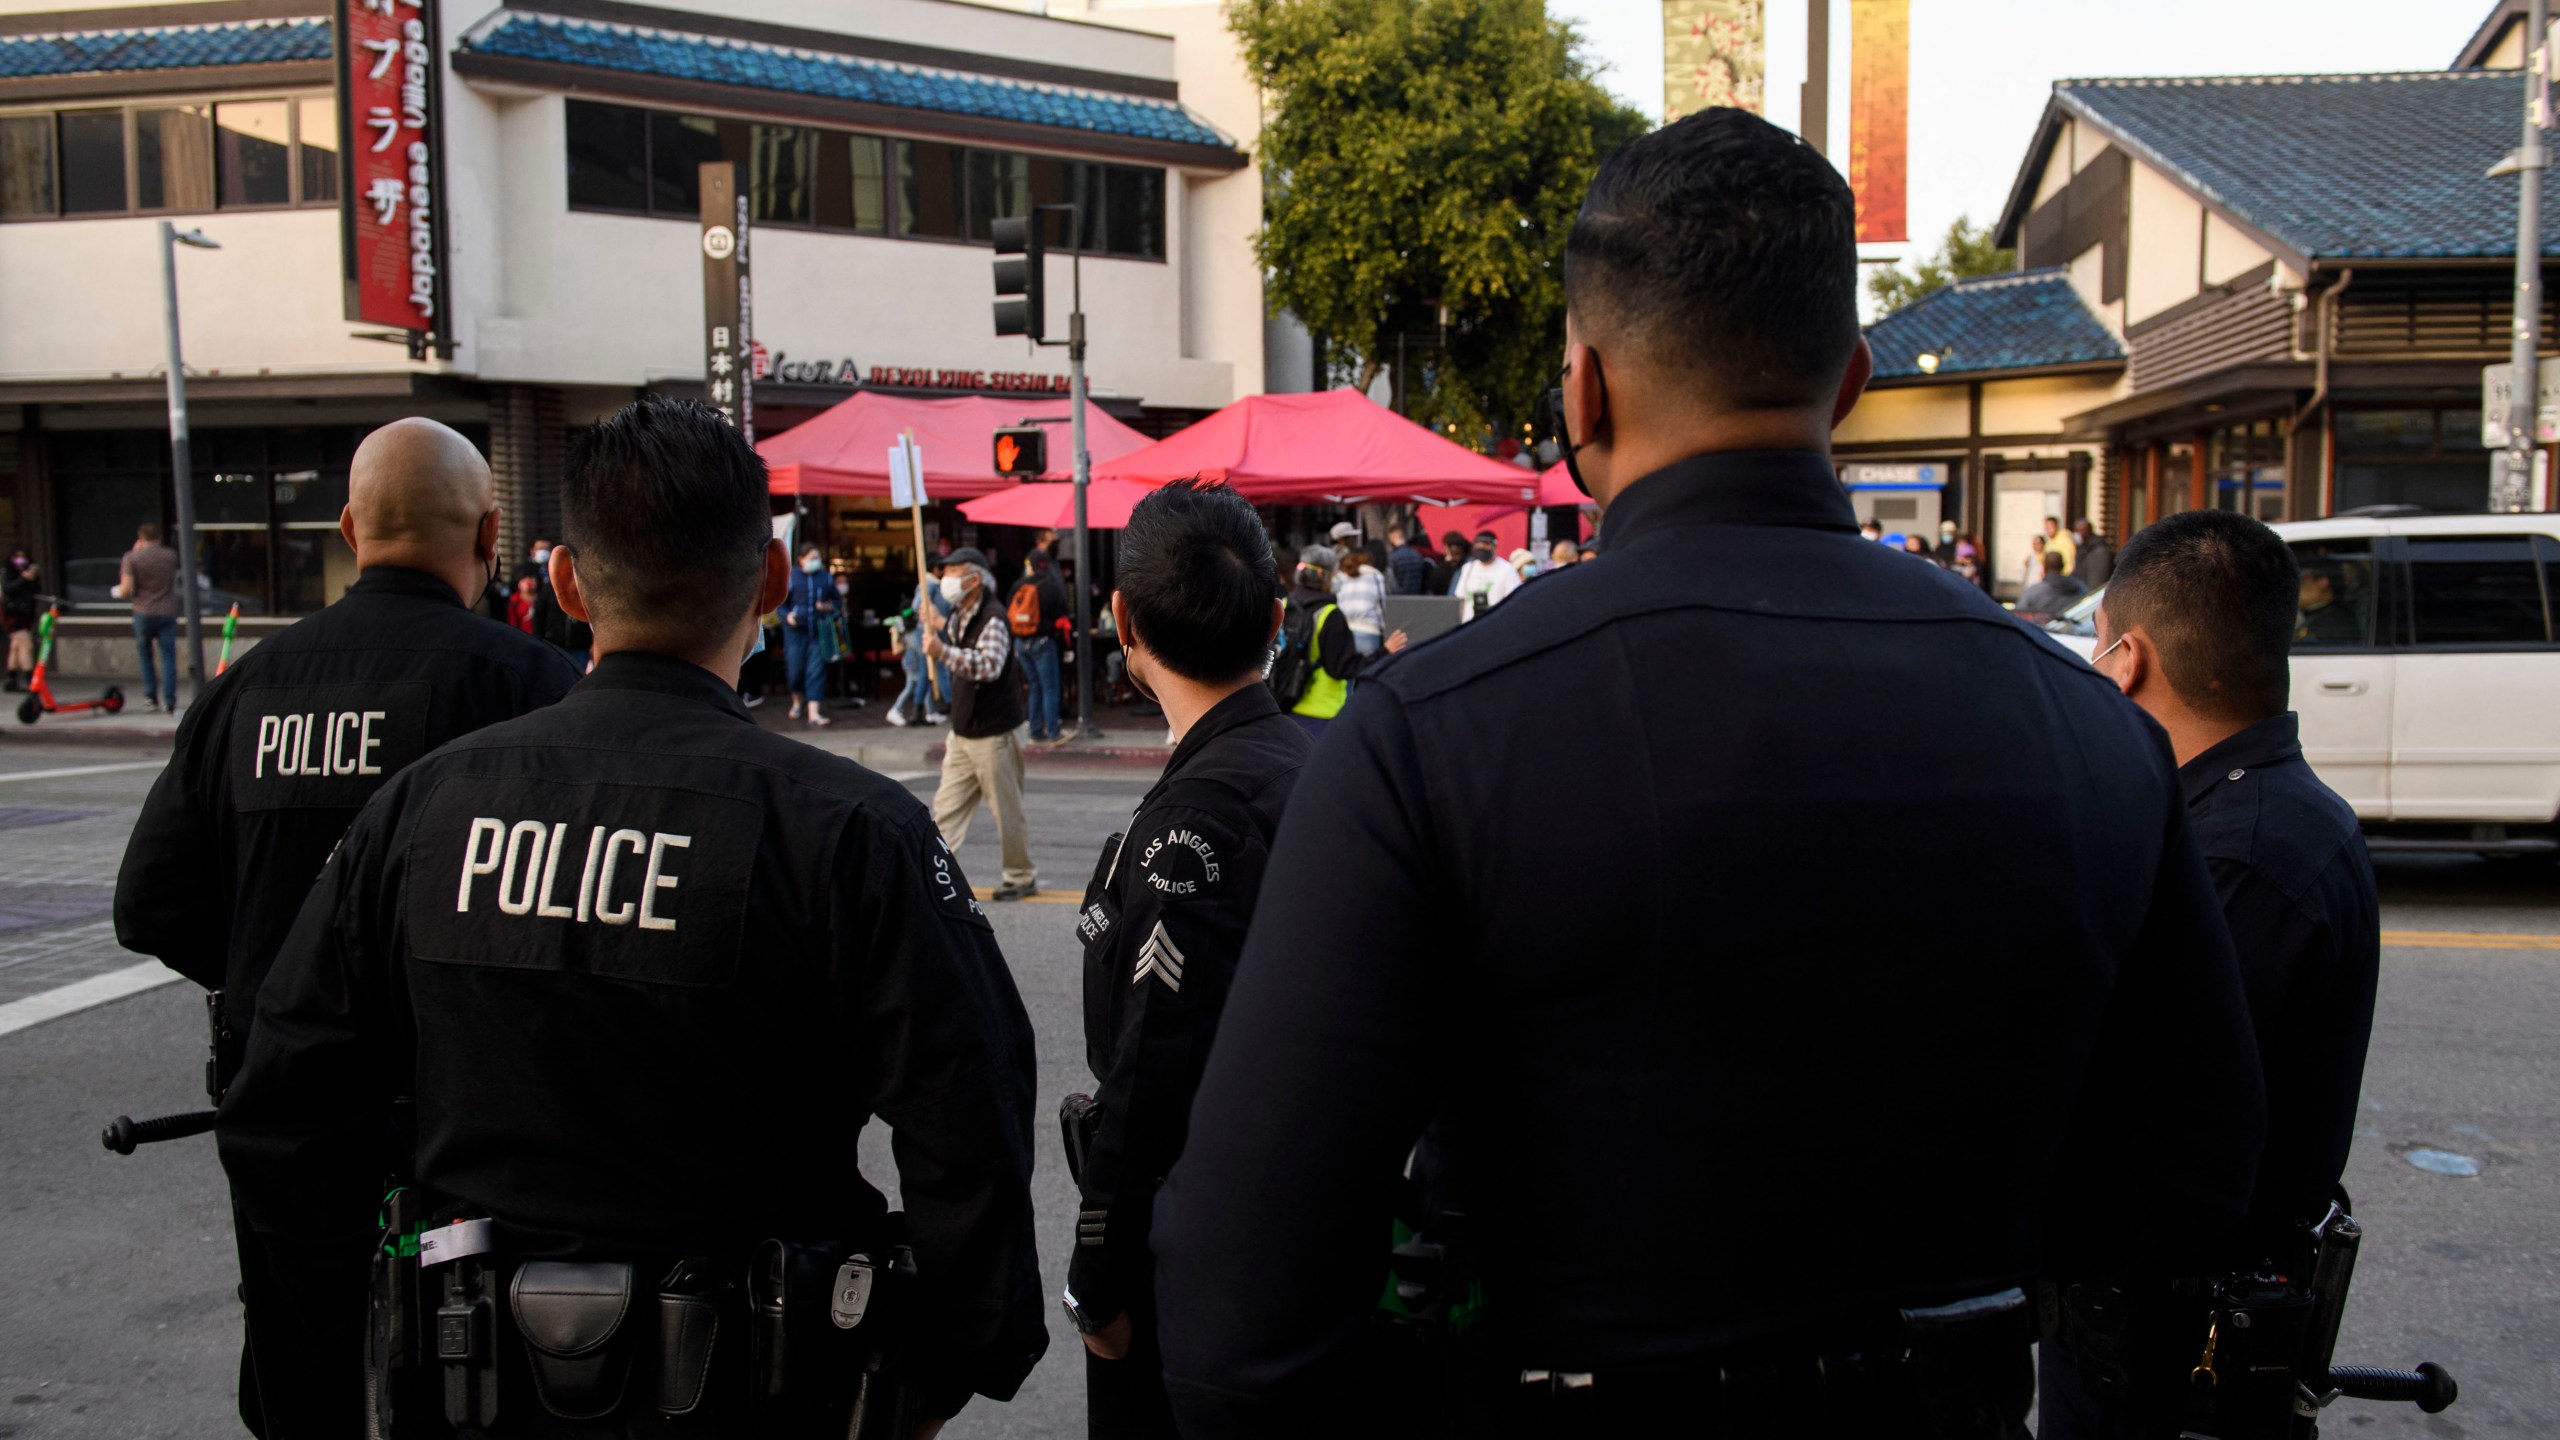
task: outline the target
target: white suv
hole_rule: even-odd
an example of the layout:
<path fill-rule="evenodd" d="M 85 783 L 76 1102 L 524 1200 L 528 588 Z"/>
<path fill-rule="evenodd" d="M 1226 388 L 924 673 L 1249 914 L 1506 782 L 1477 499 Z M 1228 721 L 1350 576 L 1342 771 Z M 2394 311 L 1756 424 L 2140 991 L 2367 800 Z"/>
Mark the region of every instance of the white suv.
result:
<path fill-rule="evenodd" d="M 2305 609 L 2293 648 L 2291 697 L 2306 757 L 2322 780 L 2352 804 L 2378 847 L 2522 853 L 2560 850 L 2560 523 L 2560 514 L 2445 515 L 2381 506 L 2371 511 L 2274 526 L 2303 564 Z M 2097 598 L 2093 594 L 2047 626 L 2068 646 L 2088 657 Z"/>

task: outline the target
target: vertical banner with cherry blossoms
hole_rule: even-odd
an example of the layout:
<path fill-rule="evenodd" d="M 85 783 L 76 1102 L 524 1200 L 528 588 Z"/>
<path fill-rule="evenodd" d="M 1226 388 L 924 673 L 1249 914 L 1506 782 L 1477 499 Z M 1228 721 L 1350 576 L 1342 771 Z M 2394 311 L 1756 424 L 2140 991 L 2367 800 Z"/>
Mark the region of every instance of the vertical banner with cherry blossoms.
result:
<path fill-rule="evenodd" d="M 411 332 L 413 356 L 432 344 L 440 357 L 451 358 L 453 330 L 449 313 L 441 155 L 441 66 L 436 7 L 421 0 L 339 0 L 336 43 L 340 110 L 341 216 L 346 318 Z"/>
<path fill-rule="evenodd" d="M 1664 124 L 1698 111 L 1719 106 L 1762 112 L 1765 83 L 1764 0 L 1662 0 L 1665 45 Z"/>
<path fill-rule="evenodd" d="M 1909 95 L 1909 0 L 1850 0 L 1852 57 L 1849 117 L 1850 135 L 1848 176 L 1857 206 L 1857 238 L 1861 243 L 1907 241 L 1906 197 Z"/>

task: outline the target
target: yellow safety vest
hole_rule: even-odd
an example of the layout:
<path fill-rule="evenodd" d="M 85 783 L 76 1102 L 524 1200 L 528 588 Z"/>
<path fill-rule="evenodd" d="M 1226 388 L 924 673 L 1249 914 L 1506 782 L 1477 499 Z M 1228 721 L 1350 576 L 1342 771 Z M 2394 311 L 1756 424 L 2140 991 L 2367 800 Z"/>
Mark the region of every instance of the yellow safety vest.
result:
<path fill-rule="evenodd" d="M 1322 668 L 1320 652 L 1321 636 L 1326 620 L 1338 607 L 1328 603 L 1317 612 L 1310 641 L 1308 661 L 1310 672 L 1306 689 L 1297 703 L 1290 707 L 1292 713 L 1319 719 L 1329 719 L 1338 715 L 1347 698 L 1347 682 L 1332 676 Z"/>

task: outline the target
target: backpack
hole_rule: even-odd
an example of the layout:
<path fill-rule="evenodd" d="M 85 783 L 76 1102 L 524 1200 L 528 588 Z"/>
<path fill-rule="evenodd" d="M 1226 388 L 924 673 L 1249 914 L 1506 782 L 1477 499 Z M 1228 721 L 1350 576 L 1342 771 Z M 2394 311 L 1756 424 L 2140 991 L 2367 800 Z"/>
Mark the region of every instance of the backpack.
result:
<path fill-rule="evenodd" d="M 1286 609 L 1278 646 L 1267 679 L 1276 701 L 1285 709 L 1304 698 L 1316 670 L 1315 642 L 1324 614 L 1336 608 L 1332 605 L 1310 606 L 1293 600 Z"/>
<path fill-rule="evenodd" d="M 1030 638 L 1040 634 L 1042 609 L 1036 584 L 1026 579 L 1014 591 L 1008 604 L 1008 622 L 1011 633 L 1017 637 Z"/>

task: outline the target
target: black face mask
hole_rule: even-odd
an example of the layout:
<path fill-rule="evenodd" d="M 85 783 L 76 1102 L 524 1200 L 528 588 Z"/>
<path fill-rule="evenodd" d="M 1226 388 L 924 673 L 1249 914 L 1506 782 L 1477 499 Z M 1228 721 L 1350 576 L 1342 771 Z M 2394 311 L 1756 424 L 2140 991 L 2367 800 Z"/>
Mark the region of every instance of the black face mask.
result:
<path fill-rule="evenodd" d="M 1479 563 L 1490 563 L 1496 558 L 1494 549 L 1483 547 L 1477 547 L 1472 552 L 1473 559 Z"/>
<path fill-rule="evenodd" d="M 1577 458 L 1579 449 L 1588 447 L 1575 445 L 1570 439 L 1563 401 L 1562 379 L 1571 371 L 1569 365 L 1559 369 L 1555 383 L 1541 397 L 1542 422 L 1562 452 L 1563 462 L 1569 477 L 1584 496 L 1591 497 L 1592 493 L 1578 467 Z M 1601 391 L 1602 403 L 1606 403 L 1605 375 L 1595 352 L 1590 361 Z"/>

